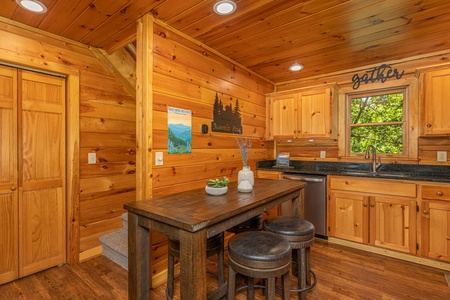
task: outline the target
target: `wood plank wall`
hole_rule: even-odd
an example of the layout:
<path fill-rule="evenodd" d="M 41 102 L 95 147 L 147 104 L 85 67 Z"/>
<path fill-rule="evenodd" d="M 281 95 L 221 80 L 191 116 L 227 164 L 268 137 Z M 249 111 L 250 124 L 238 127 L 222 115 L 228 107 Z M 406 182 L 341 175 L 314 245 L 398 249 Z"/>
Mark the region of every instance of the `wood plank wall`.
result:
<path fill-rule="evenodd" d="M 81 258 L 101 254 L 101 248 L 97 237 L 107 232 L 116 230 L 123 226 L 120 216 L 124 211 L 123 204 L 135 200 L 136 181 L 135 176 L 135 98 L 127 92 L 115 77 L 110 74 L 98 60 L 92 51 L 99 51 L 77 43 L 21 25 L 5 19 L 0 19 L 0 61 L 38 69 L 62 73 L 69 68 L 79 75 L 79 108 L 80 114 L 79 125 L 80 146 L 76 150 L 80 155 L 80 161 L 73 164 L 79 164 L 79 175 L 74 176 L 77 181 L 68 184 L 79 188 L 74 198 L 79 197 L 79 220 L 70 220 L 79 225 L 79 249 Z M 97 152 L 97 164 L 92 165 L 87 164 L 87 152 Z"/>
<path fill-rule="evenodd" d="M 291 142 L 281 140 L 275 142 L 276 152 L 286 151 L 291 153 L 291 158 L 299 160 L 334 161 L 357 161 L 362 159 L 355 158 L 349 159 L 340 157 L 338 149 L 338 139 L 332 140 L 327 140 L 315 139 L 314 142 L 295 140 Z M 294 89 L 326 84 L 337 83 L 340 89 L 344 88 L 351 89 L 352 85 L 352 78 L 354 74 L 363 74 L 367 71 L 379 66 L 380 64 L 375 65 L 368 65 L 362 68 L 348 70 L 344 70 L 340 72 L 307 78 L 291 82 L 280 83 L 276 85 L 275 89 L 280 92 Z M 390 61 L 384 62 L 394 69 L 405 72 L 401 79 L 403 81 L 419 76 L 419 71 L 423 69 L 434 68 L 442 68 L 445 64 L 449 69 L 450 51 L 437 52 L 432 55 L 415 57 L 394 61 Z M 450 165 L 450 160 L 444 163 L 438 162 L 436 160 L 437 151 L 450 151 L 450 139 L 447 137 L 419 137 L 417 142 L 418 148 L 415 152 L 418 153 L 417 157 L 403 161 L 395 161 L 395 163 L 413 163 L 437 165 Z M 327 159 L 319 159 L 321 150 L 325 150 Z M 343 116 L 344 107 L 339 107 L 338 116 Z M 391 82 L 397 79 L 389 79 L 386 83 Z M 417 123 L 411 125 L 419 128 Z M 416 115 L 414 119 L 419 120 Z M 376 85 L 380 86 L 379 81 Z M 418 106 L 418 102 L 414 104 Z"/>
<path fill-rule="evenodd" d="M 153 166 L 153 196 L 157 196 L 205 186 L 207 179 L 226 176 L 232 181 L 237 180 L 237 173 L 242 167 L 241 156 L 233 134 L 212 132 L 213 108 L 216 92 L 223 105 L 233 105 L 238 100 L 242 120 L 243 136 L 251 139 L 252 143 L 248 164 L 255 170 L 256 161 L 268 158 L 268 152 L 264 137 L 266 117 L 265 94 L 273 91 L 273 85 L 223 58 L 219 55 L 206 49 L 194 41 L 155 23 L 154 32 L 153 117 L 153 151 L 164 152 L 164 166 Z M 167 154 L 168 135 L 167 122 L 167 111 L 169 106 L 192 111 L 192 154 Z M 202 134 L 200 128 L 202 124 L 208 125 L 210 131 L 206 134 Z"/>

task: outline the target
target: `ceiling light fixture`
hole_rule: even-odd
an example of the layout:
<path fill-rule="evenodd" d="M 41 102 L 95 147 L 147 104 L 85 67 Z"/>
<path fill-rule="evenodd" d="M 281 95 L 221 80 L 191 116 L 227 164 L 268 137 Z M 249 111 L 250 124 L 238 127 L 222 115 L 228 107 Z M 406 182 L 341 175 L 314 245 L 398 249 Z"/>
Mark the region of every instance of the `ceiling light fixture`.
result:
<path fill-rule="evenodd" d="M 215 3 L 213 8 L 215 13 L 221 15 L 227 15 L 232 13 L 236 10 L 237 6 L 236 3 L 231 0 L 219 0 L 219 1 Z"/>
<path fill-rule="evenodd" d="M 47 11 L 47 7 L 44 4 L 37 0 L 16 0 L 16 3 L 23 8 L 30 11 L 37 13 L 44 13 Z"/>
<path fill-rule="evenodd" d="M 303 65 L 296 62 L 292 64 L 289 68 L 290 71 L 299 71 L 303 69 Z"/>

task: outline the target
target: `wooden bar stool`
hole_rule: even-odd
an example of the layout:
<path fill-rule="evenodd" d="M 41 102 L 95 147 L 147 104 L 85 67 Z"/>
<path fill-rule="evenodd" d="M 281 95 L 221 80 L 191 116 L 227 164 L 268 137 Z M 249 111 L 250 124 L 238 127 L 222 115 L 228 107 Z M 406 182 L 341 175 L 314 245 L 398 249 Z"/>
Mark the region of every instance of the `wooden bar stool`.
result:
<path fill-rule="evenodd" d="M 290 286 L 289 271 L 291 264 L 291 255 L 292 249 L 289 242 L 277 234 L 261 231 L 247 231 L 234 236 L 229 240 L 228 247 L 228 263 L 229 267 L 228 284 L 228 300 L 235 300 L 236 274 L 241 274 L 251 278 L 252 280 L 248 282 L 247 293 L 247 299 L 254 299 L 253 278 L 259 278 L 266 279 L 266 299 L 272 300 L 275 299 L 275 278 L 281 276 L 282 280 L 283 290 L 282 295 L 285 300 L 290 299 Z"/>
<path fill-rule="evenodd" d="M 224 234 L 223 232 L 207 239 L 207 258 L 217 254 L 218 268 L 217 273 L 212 273 L 218 277 L 218 287 L 215 291 L 208 295 L 209 300 L 222 298 L 220 294 L 221 294 L 221 287 L 225 287 L 224 266 Z M 168 238 L 168 277 L 166 291 L 166 299 L 172 299 L 173 293 L 174 280 L 180 276 L 178 274 L 175 278 L 174 273 L 175 257 L 180 259 L 180 245 L 179 241 Z M 222 292 L 225 293 L 225 288 Z"/>
<path fill-rule="evenodd" d="M 292 274 L 298 277 L 298 289 L 290 291 L 292 292 L 298 292 L 299 299 L 306 299 L 306 291 L 307 291 L 316 285 L 316 278 L 314 273 L 310 268 L 310 248 L 314 241 L 315 227 L 311 222 L 297 217 L 289 216 L 277 216 L 265 220 L 263 224 L 265 230 L 279 235 L 289 241 L 294 253 L 293 269 Z M 312 274 L 314 279 L 312 284 L 310 274 Z M 296 264 L 297 268 L 294 268 L 294 264 Z"/>

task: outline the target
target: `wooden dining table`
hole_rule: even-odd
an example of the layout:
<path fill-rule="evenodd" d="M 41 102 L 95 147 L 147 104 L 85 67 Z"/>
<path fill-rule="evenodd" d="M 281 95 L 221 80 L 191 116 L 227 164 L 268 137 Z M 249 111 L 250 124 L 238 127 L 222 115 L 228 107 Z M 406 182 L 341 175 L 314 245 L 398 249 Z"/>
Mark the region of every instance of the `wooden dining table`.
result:
<path fill-rule="evenodd" d="M 128 287 L 129 299 L 149 299 L 151 284 L 151 278 L 149 262 L 151 247 L 149 230 L 155 230 L 180 241 L 180 255 L 181 299 L 190 299 L 203 300 L 207 299 L 206 270 L 206 243 L 207 239 L 283 203 L 291 201 L 291 212 L 286 213 L 298 216 L 302 216 L 301 200 L 303 192 L 304 183 L 286 180 L 255 179 L 253 191 L 248 193 L 237 192 L 237 182 L 229 183 L 228 191 L 225 195 L 217 196 L 208 195 L 203 188 L 191 190 L 180 193 L 157 197 L 146 200 L 138 201 L 123 205 L 128 212 Z M 218 289 L 219 293 L 226 293 L 226 283 Z"/>

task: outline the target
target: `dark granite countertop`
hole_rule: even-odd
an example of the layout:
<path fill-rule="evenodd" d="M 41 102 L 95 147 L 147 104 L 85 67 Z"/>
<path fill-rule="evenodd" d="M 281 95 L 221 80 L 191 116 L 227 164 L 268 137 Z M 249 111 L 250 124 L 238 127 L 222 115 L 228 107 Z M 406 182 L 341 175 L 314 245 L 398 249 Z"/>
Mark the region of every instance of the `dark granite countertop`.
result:
<path fill-rule="evenodd" d="M 377 178 L 394 179 L 439 182 L 450 182 L 450 166 L 421 165 L 411 164 L 382 164 L 376 173 L 371 173 L 371 163 L 324 162 L 296 161 L 290 161 L 290 167 L 276 167 L 276 160 L 257 161 L 257 170 L 263 170 L 280 171 L 284 173 L 319 175 L 330 175 L 353 176 L 371 178 Z"/>

